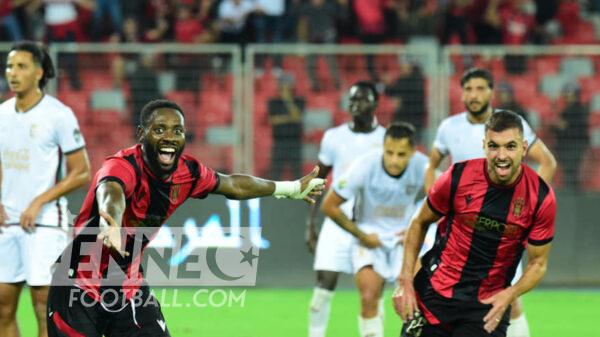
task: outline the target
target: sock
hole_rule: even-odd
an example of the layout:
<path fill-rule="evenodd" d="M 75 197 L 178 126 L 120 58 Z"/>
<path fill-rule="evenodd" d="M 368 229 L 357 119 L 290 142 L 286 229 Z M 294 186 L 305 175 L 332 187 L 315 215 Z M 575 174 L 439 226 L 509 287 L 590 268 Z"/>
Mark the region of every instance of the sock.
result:
<path fill-rule="evenodd" d="M 382 321 L 384 319 L 385 309 L 384 300 L 384 296 L 382 296 L 379 301 L 378 304 L 378 316 L 381 317 Z"/>
<path fill-rule="evenodd" d="M 518 318 L 510 320 L 510 324 L 507 330 L 507 337 L 530 337 L 530 334 L 527 320 L 526 319 L 525 314 L 521 314 Z"/>
<path fill-rule="evenodd" d="M 316 287 L 314 290 L 309 309 L 309 337 L 324 337 L 327 327 L 330 314 L 331 302 L 334 292 L 321 288 Z"/>
<path fill-rule="evenodd" d="M 359 316 L 358 321 L 359 319 L 359 332 L 361 337 L 383 337 L 383 322 L 381 316 L 378 315 L 372 318 L 364 318 Z"/>

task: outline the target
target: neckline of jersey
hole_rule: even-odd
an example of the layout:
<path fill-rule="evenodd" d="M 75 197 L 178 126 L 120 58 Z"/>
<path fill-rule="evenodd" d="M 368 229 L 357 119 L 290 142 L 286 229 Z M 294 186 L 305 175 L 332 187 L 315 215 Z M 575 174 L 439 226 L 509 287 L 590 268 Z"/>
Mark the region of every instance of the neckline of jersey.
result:
<path fill-rule="evenodd" d="M 16 114 L 23 114 L 23 115 L 34 109 L 36 107 L 43 101 L 46 96 L 45 92 L 44 94 L 43 92 L 42 95 L 40 99 L 34 104 L 31 107 L 24 111 L 18 111 L 17 108 L 17 99 L 15 96 L 15 104 L 14 109 Z"/>

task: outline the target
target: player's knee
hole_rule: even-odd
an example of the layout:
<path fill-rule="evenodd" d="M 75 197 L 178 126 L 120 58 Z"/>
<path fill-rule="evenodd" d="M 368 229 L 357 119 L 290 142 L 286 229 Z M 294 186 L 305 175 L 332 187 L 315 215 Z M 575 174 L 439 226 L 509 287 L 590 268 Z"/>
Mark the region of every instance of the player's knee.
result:
<path fill-rule="evenodd" d="M 361 305 L 363 309 L 376 310 L 378 306 L 379 303 L 380 293 L 377 289 L 373 288 L 367 288 L 365 289 L 361 289 L 360 293 Z"/>
<path fill-rule="evenodd" d="M 12 304 L 13 303 L 0 302 L 0 324 L 8 324 L 6 323 L 12 322 L 16 320 L 16 314 L 17 306 Z"/>
<path fill-rule="evenodd" d="M 317 271 L 317 286 L 320 288 L 325 289 L 330 291 L 334 291 L 337 285 L 337 282 L 339 273 L 330 271 Z"/>

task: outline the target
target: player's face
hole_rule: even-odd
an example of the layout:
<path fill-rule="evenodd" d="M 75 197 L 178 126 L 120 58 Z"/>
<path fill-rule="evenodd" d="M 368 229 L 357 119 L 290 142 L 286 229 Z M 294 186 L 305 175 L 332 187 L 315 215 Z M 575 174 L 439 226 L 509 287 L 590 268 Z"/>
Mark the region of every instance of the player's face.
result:
<path fill-rule="evenodd" d="M 387 173 L 394 176 L 400 175 L 405 169 L 410 159 L 415 151 L 414 147 L 410 143 L 408 138 L 395 139 L 387 136 L 384 141 L 384 146 L 383 161 L 384 167 Z"/>
<path fill-rule="evenodd" d="M 38 84 L 43 75 L 43 71 L 39 65 L 34 62 L 32 54 L 26 51 L 15 51 L 10 52 L 7 59 L 5 71 L 5 75 L 11 91 L 18 94 L 23 94 L 38 89 Z"/>
<path fill-rule="evenodd" d="M 370 121 L 377 106 L 374 96 L 370 89 L 360 86 L 351 86 L 349 93 L 349 111 L 352 116 L 354 120 L 361 120 L 365 121 L 370 122 Z"/>
<path fill-rule="evenodd" d="M 160 108 L 154 112 L 147 126 L 140 131 L 140 141 L 143 145 L 144 155 L 147 162 L 153 171 L 166 175 L 172 173 L 177 167 L 178 160 L 185 146 L 185 132 L 184 119 L 182 115 L 179 111 L 169 108 Z"/>
<path fill-rule="evenodd" d="M 486 111 L 493 96 L 493 92 L 487 80 L 482 78 L 472 78 L 463 84 L 462 91 L 462 101 L 469 113 L 476 116 L 480 115 Z"/>
<path fill-rule="evenodd" d="M 487 162 L 487 174 L 494 183 L 506 185 L 513 183 L 517 178 L 521 169 L 520 164 L 526 152 L 527 146 L 527 142 L 517 128 L 512 128 L 499 132 L 488 130 L 485 135 L 484 146 Z"/>

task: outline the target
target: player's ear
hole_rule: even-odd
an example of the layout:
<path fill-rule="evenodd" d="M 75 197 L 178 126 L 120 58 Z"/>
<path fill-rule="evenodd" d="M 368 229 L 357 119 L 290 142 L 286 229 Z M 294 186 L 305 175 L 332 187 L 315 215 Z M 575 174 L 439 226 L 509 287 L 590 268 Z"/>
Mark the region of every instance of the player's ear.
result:
<path fill-rule="evenodd" d="M 136 131 L 136 137 L 139 142 L 142 142 L 144 133 L 144 127 L 142 125 L 138 125 Z"/>

